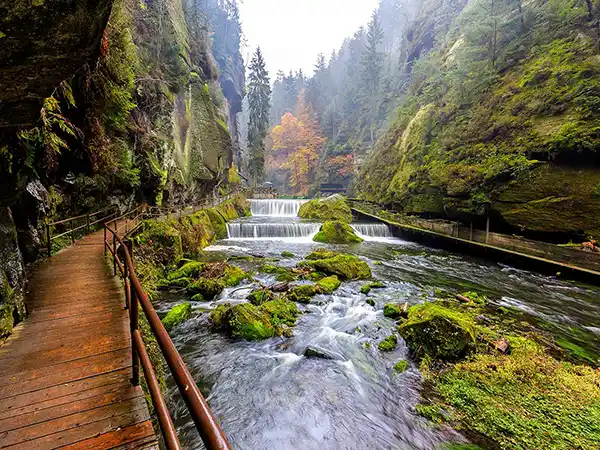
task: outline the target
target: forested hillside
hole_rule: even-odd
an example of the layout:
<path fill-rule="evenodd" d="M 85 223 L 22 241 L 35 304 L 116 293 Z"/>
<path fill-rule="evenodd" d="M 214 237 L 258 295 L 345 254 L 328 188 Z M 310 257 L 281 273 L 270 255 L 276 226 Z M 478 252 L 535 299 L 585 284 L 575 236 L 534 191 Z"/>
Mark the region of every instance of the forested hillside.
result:
<path fill-rule="evenodd" d="M 598 156 L 600 88 L 598 84 L 600 38 L 598 2 L 587 0 L 522 1 L 518 0 L 430 0 L 422 2 L 399 0 L 382 0 L 367 28 L 356 31 L 329 59 L 319 55 L 312 77 L 301 72 L 277 75 L 274 83 L 271 118 L 273 125 L 268 159 L 269 179 L 293 194 L 316 193 L 320 183 L 339 183 L 349 186 L 353 194 L 408 214 L 473 221 L 483 227 L 489 215 L 495 229 L 551 239 L 600 235 L 600 160 Z M 289 136 L 288 143 L 281 143 L 280 135 Z"/>
<path fill-rule="evenodd" d="M 101 209 L 105 205 L 118 203 L 123 210 L 137 204 L 179 204 L 197 201 L 226 184 L 231 173 L 233 181 L 240 182 L 232 162 L 239 156 L 237 141 L 237 115 L 240 111 L 245 88 L 244 66 L 240 52 L 241 29 L 236 0 L 116 0 L 101 2 L 86 2 L 70 7 L 56 1 L 26 3 L 0 2 L 0 10 L 5 16 L 0 27 L 0 59 L 2 67 L 0 82 L 0 175 L 3 181 L 0 246 L 4 255 L 0 264 L 0 334 L 12 326 L 15 305 L 22 309 L 19 299 L 24 262 L 33 261 L 45 244 L 45 222 Z"/>

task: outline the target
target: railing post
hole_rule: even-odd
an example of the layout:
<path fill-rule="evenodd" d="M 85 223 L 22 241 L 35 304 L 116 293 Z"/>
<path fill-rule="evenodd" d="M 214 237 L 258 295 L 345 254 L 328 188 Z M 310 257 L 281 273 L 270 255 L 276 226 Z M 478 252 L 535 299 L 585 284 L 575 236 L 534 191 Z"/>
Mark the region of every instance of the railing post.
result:
<path fill-rule="evenodd" d="M 488 215 L 486 223 L 486 234 L 485 243 L 488 244 L 489 242 L 490 223 L 490 219 Z"/>
<path fill-rule="evenodd" d="M 52 251 L 51 245 L 52 247 L 51 240 L 51 235 L 50 224 L 48 223 L 46 224 L 47 228 L 47 251 L 49 259 L 51 256 L 51 249 Z"/>
<path fill-rule="evenodd" d="M 106 256 L 107 252 L 107 242 L 106 244 L 107 238 L 107 226 L 105 222 L 103 225 L 104 238 L 103 242 L 104 250 L 104 256 Z"/>
<path fill-rule="evenodd" d="M 76 243 L 75 242 L 74 227 L 74 220 L 72 219 L 70 220 L 71 230 L 71 236 L 72 244 Z"/>
<path fill-rule="evenodd" d="M 90 232 L 90 215 L 88 212 L 86 215 L 86 234 L 89 234 Z"/>
<path fill-rule="evenodd" d="M 134 339 L 134 334 L 139 328 L 139 310 L 137 293 L 132 283 L 130 283 L 130 307 L 129 311 L 130 319 L 130 328 L 132 343 L 132 377 L 131 381 L 134 386 L 139 386 L 139 355 L 137 351 Z"/>
<path fill-rule="evenodd" d="M 117 274 L 117 265 L 116 260 L 117 256 L 116 239 L 116 230 L 113 234 L 113 248 L 112 246 L 113 252 L 113 271 L 115 277 Z"/>

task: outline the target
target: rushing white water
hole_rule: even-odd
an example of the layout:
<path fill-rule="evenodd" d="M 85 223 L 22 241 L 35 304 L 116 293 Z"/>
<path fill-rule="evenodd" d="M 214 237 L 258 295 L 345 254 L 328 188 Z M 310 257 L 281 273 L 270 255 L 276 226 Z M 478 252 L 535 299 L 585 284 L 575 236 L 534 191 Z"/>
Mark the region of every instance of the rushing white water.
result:
<path fill-rule="evenodd" d="M 317 223 L 285 222 L 277 223 L 263 223 L 240 222 L 236 223 L 227 223 L 228 239 L 265 239 L 288 238 L 312 238 L 318 232 L 321 225 Z"/>
<path fill-rule="evenodd" d="M 381 223 L 374 223 L 372 224 L 352 224 L 352 227 L 358 235 L 362 238 L 366 240 L 387 240 L 395 238 L 392 231 L 388 225 Z"/>
<path fill-rule="evenodd" d="M 307 202 L 307 200 L 295 200 L 273 199 L 255 199 L 251 201 L 251 212 L 253 216 L 263 216 L 286 217 L 297 217 L 301 205 Z"/>

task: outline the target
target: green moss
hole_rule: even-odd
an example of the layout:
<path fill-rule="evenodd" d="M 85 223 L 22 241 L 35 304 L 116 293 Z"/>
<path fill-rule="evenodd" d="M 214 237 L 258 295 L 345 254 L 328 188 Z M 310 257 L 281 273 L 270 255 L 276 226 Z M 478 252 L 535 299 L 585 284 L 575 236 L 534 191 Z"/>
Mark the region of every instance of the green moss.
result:
<path fill-rule="evenodd" d="M 204 269 L 205 264 L 201 262 L 196 261 L 192 261 L 184 264 L 183 266 L 167 275 L 167 280 L 176 280 L 182 278 L 194 278 L 200 275 Z"/>
<path fill-rule="evenodd" d="M 453 360 L 463 356 L 474 347 L 477 335 L 477 329 L 471 316 L 449 308 L 437 303 L 426 303 L 421 305 L 415 305 L 409 309 L 408 320 L 399 326 L 398 331 L 418 357 L 428 356 L 432 358 L 438 358 L 446 360 Z"/>
<path fill-rule="evenodd" d="M 441 407 L 437 405 L 431 405 L 417 404 L 415 408 L 416 413 L 421 416 L 428 419 L 433 422 L 439 424 L 443 422 L 443 416 Z"/>
<path fill-rule="evenodd" d="M 375 282 L 371 282 L 366 284 L 361 287 L 360 292 L 366 295 L 370 293 L 372 289 L 376 289 L 385 288 L 386 286 L 382 282 L 376 281 Z"/>
<path fill-rule="evenodd" d="M 403 304 L 393 303 L 389 303 L 384 305 L 384 310 L 383 312 L 385 317 L 388 317 L 393 319 L 397 319 L 401 317 L 406 317 L 406 307 L 408 307 Z"/>
<path fill-rule="evenodd" d="M 287 297 L 290 301 L 302 303 L 309 303 L 312 297 L 314 297 L 317 293 L 316 289 L 314 285 L 301 285 L 293 288 L 288 292 Z"/>
<path fill-rule="evenodd" d="M 281 257 L 286 258 L 293 258 L 296 256 L 292 253 L 287 251 L 285 251 L 281 253 Z"/>
<path fill-rule="evenodd" d="M 363 242 L 363 239 L 357 236 L 354 230 L 346 223 L 339 221 L 328 221 L 323 224 L 318 232 L 313 239 L 316 242 L 335 244 L 341 244 L 358 243 Z"/>
<path fill-rule="evenodd" d="M 465 292 L 461 294 L 464 298 L 465 297 L 471 301 L 471 302 L 482 305 L 487 303 L 488 299 L 487 300 L 487 296 L 476 293 L 478 292 L 468 291 L 470 292 Z"/>
<path fill-rule="evenodd" d="M 292 270 L 270 264 L 266 264 L 258 268 L 260 272 L 271 274 L 276 274 L 277 281 L 287 282 L 294 281 L 298 279 L 298 275 L 294 274 Z"/>
<path fill-rule="evenodd" d="M 225 331 L 234 337 L 255 341 L 270 338 L 284 333 L 289 327 L 293 327 L 296 323 L 296 318 L 299 313 L 294 303 L 281 299 L 268 301 L 259 306 L 248 303 L 239 304 L 234 306 L 228 305 L 221 305 L 212 311 L 209 319 L 214 329 Z"/>
<path fill-rule="evenodd" d="M 408 361 L 404 360 L 399 360 L 394 366 L 394 372 L 398 373 L 402 373 L 406 371 L 408 368 Z"/>
<path fill-rule="evenodd" d="M 384 352 L 391 351 L 395 349 L 396 349 L 398 340 L 397 341 L 397 337 L 395 334 L 391 334 L 383 340 L 378 344 L 378 348 L 379 350 Z"/>
<path fill-rule="evenodd" d="M 311 253 L 307 254 L 304 259 L 309 260 L 314 260 L 329 259 L 339 255 L 341 253 L 321 248 L 311 252 Z"/>
<path fill-rule="evenodd" d="M 180 304 L 173 307 L 162 320 L 163 325 L 167 331 L 171 331 L 175 327 L 179 325 L 191 317 L 192 313 L 192 307 L 190 303 L 186 302 L 181 304 Z"/>
<path fill-rule="evenodd" d="M 202 278 L 187 286 L 187 290 L 188 294 L 193 295 L 200 294 L 206 299 L 212 299 L 219 294 L 224 290 L 225 286 L 224 282 L 219 279 Z"/>
<path fill-rule="evenodd" d="M 149 220 L 144 223 L 142 232 L 137 237 L 138 243 L 144 245 L 148 251 L 152 253 L 154 259 L 158 260 L 164 265 L 172 263 L 183 257 L 182 239 L 181 234 L 173 225 L 170 221 L 164 220 Z"/>
<path fill-rule="evenodd" d="M 216 209 L 210 208 L 205 211 L 209 218 L 213 228 L 215 235 L 215 239 L 226 239 L 228 236 L 227 228 L 225 219 L 221 215 Z"/>
<path fill-rule="evenodd" d="M 274 295 L 272 291 L 268 289 L 258 289 L 251 292 L 247 299 L 251 303 L 256 306 L 259 306 L 269 301 L 274 299 Z"/>
<path fill-rule="evenodd" d="M 196 302 L 201 302 L 205 301 L 204 296 L 201 294 L 196 294 L 192 296 L 190 300 Z"/>
<path fill-rule="evenodd" d="M 350 208 L 347 204 L 344 197 L 337 195 L 335 195 L 321 200 L 317 199 L 312 200 L 306 203 L 301 206 L 298 215 L 302 218 L 310 219 L 331 220 L 340 221 L 348 223 L 352 222 L 352 213 Z"/>
<path fill-rule="evenodd" d="M 452 443 L 448 443 L 439 448 L 441 449 L 439 450 L 484 450 L 483 448 L 477 445 L 473 444 L 466 444 Z"/>
<path fill-rule="evenodd" d="M 333 275 L 333 276 L 323 278 L 317 282 L 316 287 L 317 292 L 321 294 L 325 294 L 327 295 L 331 294 L 341 286 L 341 282 L 337 276 Z"/>
<path fill-rule="evenodd" d="M 372 299 L 368 298 L 366 301 L 367 305 L 368 303 L 369 305 L 374 307 L 375 305 L 375 301 Z"/>
<path fill-rule="evenodd" d="M 240 267 L 227 265 L 225 269 L 225 273 L 219 280 L 227 287 L 231 287 L 236 286 L 242 282 L 250 277 L 248 273 L 244 272 Z"/>
<path fill-rule="evenodd" d="M 309 267 L 324 273 L 331 275 L 336 275 L 342 279 L 351 280 L 371 278 L 371 270 L 367 263 L 361 260 L 357 256 L 346 254 L 336 254 L 338 255 L 328 259 L 312 260 L 305 260 L 300 263 L 300 267 Z"/>

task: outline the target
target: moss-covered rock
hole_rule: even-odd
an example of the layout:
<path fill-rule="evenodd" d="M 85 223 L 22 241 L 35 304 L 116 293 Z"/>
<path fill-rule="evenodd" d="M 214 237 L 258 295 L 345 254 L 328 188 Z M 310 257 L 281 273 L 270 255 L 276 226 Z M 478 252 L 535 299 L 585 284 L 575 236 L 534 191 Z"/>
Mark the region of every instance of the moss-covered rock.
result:
<path fill-rule="evenodd" d="M 314 199 L 302 205 L 299 210 L 298 217 L 309 219 L 332 220 L 341 221 L 348 223 L 352 222 L 352 212 L 344 197 L 339 195 L 334 195 L 324 199 Z"/>
<path fill-rule="evenodd" d="M 188 294 L 193 295 L 201 294 L 204 299 L 212 299 L 221 293 L 225 289 L 225 284 L 219 279 L 202 278 L 197 280 L 191 284 L 187 286 L 187 290 Z"/>
<path fill-rule="evenodd" d="M 167 265 L 177 261 L 183 257 L 182 239 L 181 234 L 175 227 L 171 221 L 167 220 L 149 220 L 144 223 L 142 232 L 137 237 L 138 242 L 143 245 L 152 253 L 153 259 L 164 265 Z"/>
<path fill-rule="evenodd" d="M 237 266 L 226 265 L 225 271 L 220 279 L 226 287 L 232 287 L 236 286 L 245 280 L 251 278 L 250 275 Z"/>
<path fill-rule="evenodd" d="M 408 320 L 399 326 L 398 331 L 418 357 L 428 356 L 435 359 L 450 360 L 455 360 L 465 355 L 476 344 L 477 330 L 474 321 L 471 317 L 456 310 L 437 303 L 431 302 L 414 306 L 409 309 Z"/>
<path fill-rule="evenodd" d="M 388 317 L 393 319 L 397 319 L 402 317 L 404 318 L 408 317 L 409 308 L 408 303 L 401 304 L 397 303 L 389 303 L 384 305 L 384 310 L 383 312 L 385 317 Z"/>
<path fill-rule="evenodd" d="M 311 252 L 304 257 L 305 260 L 314 260 L 329 259 L 339 255 L 342 253 L 322 248 L 321 248 Z"/>
<path fill-rule="evenodd" d="M 198 294 L 193 295 L 190 300 L 196 302 L 204 302 L 205 300 L 204 296 L 202 294 L 198 293 Z"/>
<path fill-rule="evenodd" d="M 191 261 L 186 263 L 178 269 L 169 273 L 166 278 L 171 281 L 176 280 L 182 278 L 194 278 L 200 275 L 204 269 L 205 265 L 204 263 L 196 261 Z"/>
<path fill-rule="evenodd" d="M 316 286 L 315 286 L 317 293 L 321 294 L 325 294 L 327 295 L 331 294 L 341 286 L 341 282 L 337 276 L 333 275 L 328 277 L 323 278 L 317 282 Z"/>
<path fill-rule="evenodd" d="M 397 337 L 395 334 L 391 334 L 383 340 L 378 344 L 378 348 L 379 350 L 384 352 L 391 351 L 395 349 L 396 349 L 398 341 Z"/>
<path fill-rule="evenodd" d="M 360 292 L 366 295 L 370 293 L 372 289 L 376 289 L 385 288 L 386 286 L 382 282 L 378 281 L 374 281 L 366 284 L 361 287 Z"/>
<path fill-rule="evenodd" d="M 221 305 L 212 311 L 209 319 L 213 329 L 225 331 L 233 337 L 249 340 L 261 340 L 284 334 L 288 329 L 296 324 L 296 318 L 299 313 L 294 303 L 283 299 L 278 299 L 266 302 L 259 306 L 248 303 L 239 304 L 234 306 L 228 304 Z"/>
<path fill-rule="evenodd" d="M 274 299 L 274 294 L 270 289 L 263 288 L 252 291 L 246 299 L 255 306 L 259 306 L 269 301 Z"/>
<path fill-rule="evenodd" d="M 269 264 L 263 264 L 259 269 L 260 272 L 264 273 L 277 275 L 277 281 L 288 282 L 297 280 L 300 277 L 290 269 Z"/>
<path fill-rule="evenodd" d="M 357 256 L 346 254 L 338 254 L 335 256 L 327 259 L 305 260 L 300 263 L 300 267 L 309 267 L 315 270 L 331 275 L 336 275 L 342 279 L 348 280 L 365 279 L 370 278 L 372 274 L 370 268 L 367 263 L 361 260 Z"/>
<path fill-rule="evenodd" d="M 314 285 L 300 285 L 291 289 L 287 294 L 287 298 L 291 301 L 302 303 L 309 303 L 312 297 L 314 297 L 317 293 L 316 289 Z"/>
<path fill-rule="evenodd" d="M 321 227 L 318 233 L 314 236 L 313 240 L 317 242 L 333 244 L 346 244 L 363 242 L 363 239 L 357 236 L 354 230 L 347 223 L 340 221 L 326 221 Z"/>
<path fill-rule="evenodd" d="M 294 258 L 295 256 L 294 254 L 288 251 L 285 251 L 281 253 L 281 257 L 286 258 Z"/>
<path fill-rule="evenodd" d="M 405 372 L 408 368 L 408 361 L 404 360 L 400 360 L 395 364 L 393 368 L 395 373 L 401 373 Z"/>
<path fill-rule="evenodd" d="M 172 329 L 191 317 L 192 313 L 192 307 L 190 303 L 187 302 L 180 304 L 173 307 L 162 320 L 163 325 L 167 331 L 171 331 Z"/>

